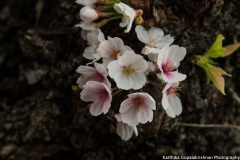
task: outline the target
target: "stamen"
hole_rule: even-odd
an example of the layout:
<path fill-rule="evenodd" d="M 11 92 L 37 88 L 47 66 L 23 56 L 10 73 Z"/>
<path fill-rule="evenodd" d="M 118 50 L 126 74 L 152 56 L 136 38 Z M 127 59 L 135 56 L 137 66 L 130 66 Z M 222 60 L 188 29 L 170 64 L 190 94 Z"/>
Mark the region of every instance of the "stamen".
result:
<path fill-rule="evenodd" d="M 156 43 L 155 39 L 151 37 L 150 40 L 150 46 L 153 47 L 154 47 Z"/>
<path fill-rule="evenodd" d="M 130 17 L 124 14 L 122 18 L 122 20 L 126 20 Z"/>
<path fill-rule="evenodd" d="M 99 99 L 102 100 L 104 100 L 105 99 L 107 95 L 106 91 L 100 91 L 98 95 L 99 95 Z"/>
<path fill-rule="evenodd" d="M 96 74 L 93 78 L 94 82 L 95 81 L 101 82 L 102 80 L 102 76 L 100 74 Z"/>
<path fill-rule="evenodd" d="M 149 42 L 149 46 L 153 47 L 157 47 L 154 45 L 157 45 L 155 44 L 160 42 L 160 37 L 150 37 Z"/>
<path fill-rule="evenodd" d="M 117 51 L 114 50 L 111 56 L 113 59 L 113 60 L 117 60 L 118 54 L 121 52 Z"/>
<path fill-rule="evenodd" d="M 170 72 L 176 69 L 176 66 L 173 64 L 163 64 L 162 66 L 163 72 Z"/>
<path fill-rule="evenodd" d="M 180 97 L 180 94 L 177 92 L 179 91 L 183 88 L 181 87 L 172 87 L 168 89 L 168 94 L 170 94 Z"/>
<path fill-rule="evenodd" d="M 144 103 L 146 103 L 143 101 L 145 100 L 139 97 L 138 97 L 134 99 L 134 105 L 137 107 L 141 107 L 142 108 Z"/>
<path fill-rule="evenodd" d="M 134 72 L 134 70 L 131 65 L 127 66 L 124 66 L 123 69 L 123 73 L 129 75 Z"/>

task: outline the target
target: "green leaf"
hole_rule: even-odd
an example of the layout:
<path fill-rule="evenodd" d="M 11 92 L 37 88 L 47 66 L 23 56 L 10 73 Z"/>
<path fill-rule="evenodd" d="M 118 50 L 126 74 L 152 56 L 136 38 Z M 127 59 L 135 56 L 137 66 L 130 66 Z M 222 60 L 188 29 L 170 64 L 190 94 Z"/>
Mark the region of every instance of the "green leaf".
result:
<path fill-rule="evenodd" d="M 225 39 L 223 35 L 221 34 L 219 34 L 216 39 L 212 46 L 211 47 L 208 51 L 204 56 L 210 57 L 213 58 L 223 57 L 225 56 L 224 52 L 225 54 L 225 48 L 222 47 L 222 41 Z"/>
<path fill-rule="evenodd" d="M 226 49 L 224 54 L 226 55 L 224 56 L 229 56 L 230 55 L 240 47 L 240 43 L 235 43 L 237 44 L 231 44 L 227 46 L 223 47 Z"/>
<path fill-rule="evenodd" d="M 225 82 L 223 77 L 221 76 L 224 75 L 231 76 L 231 75 L 227 73 L 223 70 L 220 68 L 213 65 L 212 66 L 213 61 L 209 58 L 205 56 L 203 56 L 197 55 L 197 60 L 196 64 L 202 68 L 203 68 L 206 74 L 207 80 L 207 84 L 209 84 L 211 80 L 213 83 L 218 89 L 221 93 L 225 95 L 224 86 L 225 86 Z"/>

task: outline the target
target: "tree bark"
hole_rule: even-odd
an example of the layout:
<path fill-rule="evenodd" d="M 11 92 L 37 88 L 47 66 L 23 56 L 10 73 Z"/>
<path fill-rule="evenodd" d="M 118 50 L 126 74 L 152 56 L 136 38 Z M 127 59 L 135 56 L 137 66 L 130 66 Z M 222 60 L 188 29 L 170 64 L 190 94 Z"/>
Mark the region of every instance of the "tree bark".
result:
<path fill-rule="evenodd" d="M 146 27 L 154 26 L 162 28 L 165 34 L 170 34 L 175 37 L 174 43 L 187 48 L 187 55 L 179 69 L 183 73 L 187 74 L 187 79 L 181 83 L 182 89 L 180 96 L 183 106 L 183 111 L 181 115 L 174 119 L 168 117 L 161 105 L 161 89 L 149 85 L 143 89 L 152 95 L 158 104 L 155 112 L 153 122 L 138 126 L 139 135 L 133 137 L 127 142 L 121 140 L 116 133 L 114 114 L 118 112 L 120 103 L 125 99 L 128 92 L 122 92 L 113 98 L 112 106 L 107 114 L 96 117 L 90 115 L 87 103 L 82 102 L 79 97 L 79 92 L 73 92 L 70 86 L 75 85 L 78 75 L 75 71 L 79 65 L 85 65 L 88 61 L 81 56 L 87 44 L 81 37 L 81 29 L 72 27 L 79 22 L 79 11 L 81 7 L 72 1 L 65 0 L 59 1 L 46 1 L 42 0 L 32 1 L 2 0 L 0 4 L 0 120 L 0 155 L 2 159 L 14 159 L 21 160 L 32 159 L 37 160 L 118 159 L 159 159 L 167 155 L 240 155 L 240 141 L 239 130 L 233 127 L 223 127 L 197 128 L 180 124 L 180 123 L 239 125 L 240 121 L 239 115 L 240 111 L 240 106 L 238 98 L 240 94 L 240 57 L 239 50 L 229 57 L 217 59 L 218 65 L 231 75 L 231 78 L 225 76 L 226 88 L 225 86 L 226 96 L 222 95 L 213 84 L 207 85 L 204 71 L 190 62 L 197 55 L 201 55 L 208 50 L 219 32 L 225 36 L 224 45 L 240 42 L 240 18 L 239 13 L 240 1 L 236 0 L 159 0 L 147 1 L 143 6 L 141 1 L 124 0 L 137 9 L 142 8 L 146 14 L 144 18 Z M 144 45 L 138 40 L 133 26 L 129 34 L 124 34 L 124 28 L 119 28 L 119 21 L 115 21 L 102 28 L 103 33 L 107 36 L 123 38 L 125 44 L 134 49 L 139 54 Z M 155 76 L 151 76 L 151 81 L 160 82 Z"/>

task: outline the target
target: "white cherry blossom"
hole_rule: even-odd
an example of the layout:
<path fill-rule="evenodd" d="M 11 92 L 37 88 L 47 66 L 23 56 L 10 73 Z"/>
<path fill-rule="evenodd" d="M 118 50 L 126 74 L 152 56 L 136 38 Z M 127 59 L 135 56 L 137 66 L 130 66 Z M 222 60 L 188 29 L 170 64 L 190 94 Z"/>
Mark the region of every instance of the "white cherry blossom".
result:
<path fill-rule="evenodd" d="M 169 47 L 169 45 L 165 45 L 159 52 L 158 59 L 158 63 L 157 63 L 161 72 L 162 73 L 157 74 L 158 78 L 164 80 L 165 82 L 172 83 L 176 83 L 182 81 L 186 78 L 186 75 L 180 73 L 176 70 L 180 64 L 180 61 L 184 58 L 186 54 L 186 50 L 184 47 L 180 47 L 177 45 L 173 45 Z"/>
<path fill-rule="evenodd" d="M 182 105 L 180 100 L 178 96 L 179 96 L 177 92 L 180 88 L 179 86 L 178 88 L 179 83 L 167 83 L 167 84 L 163 90 L 162 92 L 163 94 L 162 101 L 162 105 L 166 112 L 169 117 L 174 118 L 179 115 L 181 114 L 182 110 Z"/>
<path fill-rule="evenodd" d="M 118 55 L 122 56 L 126 50 L 132 50 L 131 48 L 125 45 L 124 46 L 123 40 L 117 37 L 113 37 L 115 38 L 108 37 L 108 40 L 102 41 L 99 46 L 98 51 L 99 55 L 100 54 L 103 59 L 103 66 L 106 67 L 111 61 L 116 60 L 117 60 L 118 56 Z"/>
<path fill-rule="evenodd" d="M 122 122 L 120 115 L 121 114 L 115 114 L 115 118 L 117 119 L 117 133 L 122 139 L 123 140 L 127 141 L 128 140 L 132 137 L 133 132 L 134 130 L 135 135 L 138 136 L 138 131 L 136 126 L 130 126 L 127 124 Z"/>
<path fill-rule="evenodd" d="M 86 7 L 81 8 L 80 12 L 79 15 L 80 13 L 80 18 L 85 22 L 89 23 L 99 18 L 98 14 L 96 10 L 89 6 L 84 6 Z"/>
<path fill-rule="evenodd" d="M 109 72 L 109 76 L 112 78 L 113 78 L 117 85 L 117 87 L 122 89 L 127 90 L 131 89 L 131 88 L 136 90 L 142 88 L 143 86 L 146 82 L 146 78 L 144 74 L 144 73 L 147 69 L 148 65 L 146 60 L 140 55 L 136 54 L 132 51 L 126 50 L 122 56 L 119 56 L 118 54 L 118 59 L 113 61 L 109 63 L 107 67 Z"/>
<path fill-rule="evenodd" d="M 96 30 L 88 32 L 86 36 L 87 41 L 90 46 L 89 46 L 86 48 L 85 49 L 83 55 L 86 58 L 91 60 L 95 59 L 97 60 L 101 58 L 101 56 L 102 55 L 98 54 L 97 50 L 101 42 L 105 40 L 104 36 L 100 29 L 96 29 Z"/>
<path fill-rule="evenodd" d="M 95 62 L 94 64 L 95 68 L 87 66 L 79 66 L 76 71 L 81 74 L 83 75 L 79 77 L 77 81 L 79 88 L 83 88 L 83 84 L 84 85 L 89 81 L 97 81 L 103 83 L 109 88 L 111 88 L 111 83 L 107 80 L 108 73 L 101 65 Z"/>
<path fill-rule="evenodd" d="M 77 3 L 81 5 L 82 5 L 86 6 L 91 5 L 96 2 L 98 1 L 96 0 L 76 0 L 78 1 L 74 1 Z"/>
<path fill-rule="evenodd" d="M 80 97 L 83 101 L 88 102 L 93 102 L 90 107 L 90 112 L 93 116 L 97 116 L 103 113 L 106 114 L 108 111 L 111 105 L 112 96 L 111 95 L 111 90 L 103 83 L 102 83 L 95 81 L 90 81 L 85 85 L 84 84 L 83 89 L 81 93 L 80 92 Z"/>
<path fill-rule="evenodd" d="M 142 52 L 142 53 L 147 55 L 151 53 L 157 54 L 162 47 L 167 44 L 171 45 L 173 43 L 174 39 L 174 38 L 169 35 L 165 35 L 164 37 L 164 32 L 159 28 L 151 27 L 148 31 L 140 25 L 137 25 L 135 29 L 135 30 L 137 34 L 138 39 L 146 45 L 143 49 Z"/>
<path fill-rule="evenodd" d="M 129 98 L 125 100 L 121 103 L 119 111 L 122 114 L 120 114 L 122 121 L 122 122 L 126 123 L 131 126 L 135 126 L 140 123 L 144 124 L 145 123 L 148 121 L 151 122 L 153 118 L 153 110 L 157 109 L 156 108 L 156 103 L 152 97 L 149 94 L 145 93 L 133 93 L 128 95 Z"/>
<path fill-rule="evenodd" d="M 114 4 L 114 9 L 119 13 L 123 15 L 122 21 L 119 25 L 121 26 L 119 27 L 126 27 L 127 25 L 127 29 L 123 32 L 127 33 L 129 32 L 132 26 L 133 21 L 135 18 L 136 14 L 134 9 L 125 4 L 120 2 L 121 3 Z"/>

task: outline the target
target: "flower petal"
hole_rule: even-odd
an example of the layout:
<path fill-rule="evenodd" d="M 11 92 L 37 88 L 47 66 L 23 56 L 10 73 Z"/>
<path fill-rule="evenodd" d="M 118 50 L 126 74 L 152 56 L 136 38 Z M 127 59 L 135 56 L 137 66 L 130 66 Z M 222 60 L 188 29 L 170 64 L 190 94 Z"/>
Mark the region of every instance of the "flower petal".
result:
<path fill-rule="evenodd" d="M 166 63 L 168 59 L 169 45 L 165 45 L 159 52 L 158 59 L 158 65 L 161 70 L 162 64 L 166 64 Z"/>
<path fill-rule="evenodd" d="M 145 85 L 146 81 L 146 75 L 145 77 L 144 73 L 137 73 L 135 72 L 130 75 L 132 79 L 133 83 L 134 82 L 131 88 L 135 89 L 136 90 L 141 88 Z"/>
<path fill-rule="evenodd" d="M 115 51 L 120 51 L 122 55 L 124 53 L 125 49 L 124 44 L 122 40 L 123 39 L 121 39 L 117 37 L 113 37 L 115 38 L 108 37 L 109 42 L 112 44 Z"/>
<path fill-rule="evenodd" d="M 176 63 L 177 65 L 180 61 L 184 60 L 183 59 L 186 55 L 186 48 L 182 47 L 180 47 L 177 45 L 173 45 L 169 47 L 168 56 L 168 60 Z"/>
<path fill-rule="evenodd" d="M 83 56 L 84 57 L 87 59 L 91 60 L 95 59 L 93 56 L 95 53 L 96 52 L 93 46 L 90 46 L 86 47 L 84 51 Z"/>
<path fill-rule="evenodd" d="M 122 73 L 123 69 L 120 65 L 119 65 L 117 60 L 113 60 L 115 61 L 110 62 L 107 67 L 108 69 L 109 76 L 112 78 L 114 78 L 117 73 Z"/>
<path fill-rule="evenodd" d="M 81 97 L 80 97 L 83 101 L 88 102 L 94 101 L 94 100 L 98 99 L 98 95 L 97 94 L 99 91 L 100 90 L 103 88 L 102 84 L 100 82 L 92 81 L 88 81 L 90 82 L 86 82 L 88 83 L 82 87 L 84 88 L 80 94 Z"/>
<path fill-rule="evenodd" d="M 132 126 L 132 128 L 136 136 L 138 136 L 138 131 L 136 126 Z"/>
<path fill-rule="evenodd" d="M 93 75 L 97 73 L 96 69 L 92 67 L 86 66 L 82 66 L 82 65 L 78 67 L 76 71 L 77 72 L 84 75 Z"/>
<path fill-rule="evenodd" d="M 116 114 L 114 115 L 118 122 L 122 122 L 120 115 L 121 114 Z"/>
<path fill-rule="evenodd" d="M 159 48 L 163 48 L 165 44 L 166 46 L 166 44 L 171 45 L 173 43 L 174 39 L 174 38 L 169 35 L 167 35 L 163 37 L 162 38 L 159 43 L 156 44 L 156 47 Z"/>
<path fill-rule="evenodd" d="M 118 61 L 119 65 L 124 66 L 129 66 L 127 65 L 132 64 L 136 61 L 136 57 L 137 55 L 132 51 L 126 50 L 122 56 L 118 56 Z"/>
<path fill-rule="evenodd" d="M 102 65 L 99 64 L 95 62 L 94 65 L 96 69 L 99 73 L 105 77 L 109 76 L 108 75 L 108 71 L 107 73 L 106 69 L 103 68 Z"/>
<path fill-rule="evenodd" d="M 163 93 L 162 101 L 162 105 L 165 110 L 167 109 L 169 104 L 168 100 L 168 96 L 166 92 Z"/>
<path fill-rule="evenodd" d="M 140 107 L 137 113 L 137 121 L 140 123 L 145 124 L 148 120 L 149 122 L 149 120 L 150 116 L 149 118 L 150 113 L 148 113 L 153 111 L 151 110 L 150 109 L 146 107 L 142 107 L 141 109 Z"/>
<path fill-rule="evenodd" d="M 148 32 L 150 38 L 158 39 L 160 41 L 164 34 L 163 30 L 159 28 L 151 27 L 149 31 Z"/>
<path fill-rule="evenodd" d="M 171 107 L 174 113 L 174 114 L 179 115 L 182 113 L 182 105 L 180 100 L 178 96 L 172 95 L 173 96 L 169 96 L 169 97 L 172 107 Z"/>
<path fill-rule="evenodd" d="M 121 116 L 120 114 L 122 121 L 122 122 L 126 123 L 130 126 L 136 126 L 139 122 L 137 120 L 137 116 L 136 116 L 138 111 L 137 110 L 135 107 L 131 107 L 127 112 L 121 113 Z"/>
<path fill-rule="evenodd" d="M 174 83 L 182 81 L 186 79 L 186 75 L 184 74 L 182 74 L 177 71 L 172 71 L 174 72 L 167 72 L 166 74 L 162 73 L 161 76 L 164 81 L 170 83 Z"/>
<path fill-rule="evenodd" d="M 88 30 L 89 31 L 98 29 L 96 27 L 96 23 L 93 22 L 89 23 L 85 22 L 80 22 L 80 23 L 75 25 L 74 27 L 80 27 L 84 30 Z"/>
<path fill-rule="evenodd" d="M 173 109 L 169 106 L 166 110 L 167 115 L 172 118 L 175 118 L 176 116 L 173 111 Z"/>
<path fill-rule="evenodd" d="M 133 107 L 133 102 L 132 98 L 130 98 L 125 100 L 121 103 L 119 111 L 121 113 L 123 113 L 127 111 L 132 107 Z"/>
<path fill-rule="evenodd" d="M 142 54 L 148 55 L 152 53 L 154 54 L 158 54 L 160 50 L 159 49 L 159 48 L 150 47 L 148 46 L 144 46 L 146 47 L 142 50 Z"/>
<path fill-rule="evenodd" d="M 98 115 L 102 114 L 104 106 L 104 103 L 101 101 L 96 101 L 95 99 L 94 103 L 90 106 L 90 111 L 91 115 L 96 116 L 100 116 Z"/>
<path fill-rule="evenodd" d="M 135 63 L 132 64 L 132 66 L 135 72 L 142 73 L 146 71 L 148 67 L 148 64 L 146 60 L 142 58 L 144 57 L 141 57 L 143 56 L 137 55 L 135 57 Z"/>
<path fill-rule="evenodd" d="M 87 35 L 87 40 L 89 45 L 95 45 L 96 46 L 99 42 L 98 37 L 101 31 L 100 29 L 96 29 L 98 30 L 90 31 Z"/>
<path fill-rule="evenodd" d="M 120 72 L 121 73 L 117 73 L 114 77 L 114 79 L 116 83 L 118 88 L 122 89 L 127 90 L 131 89 L 133 86 L 133 81 L 131 77 L 125 74 Z"/>
<path fill-rule="evenodd" d="M 144 98 L 146 106 L 150 109 L 155 110 L 156 108 L 156 103 L 152 96 L 148 95 L 150 94 L 144 93 Z"/>
<path fill-rule="evenodd" d="M 117 124 L 117 133 L 122 139 L 123 140 L 127 141 L 128 140 L 132 137 L 133 131 L 133 129 L 131 127 L 126 124 L 120 122 L 120 123 Z"/>
<path fill-rule="evenodd" d="M 101 42 L 98 48 L 98 52 L 102 55 L 100 56 L 107 58 L 111 56 L 113 51 L 114 51 L 114 47 L 112 43 L 110 41 L 106 40 L 105 40 Z"/>
<path fill-rule="evenodd" d="M 146 44 L 148 43 L 149 37 L 148 33 L 145 28 L 140 25 L 137 25 L 135 28 L 135 30 L 137 34 L 138 39 L 142 42 Z"/>
<path fill-rule="evenodd" d="M 150 53 L 152 54 L 148 54 L 149 61 L 150 60 L 153 62 L 157 63 L 158 59 L 158 54 L 156 54 Z"/>
<path fill-rule="evenodd" d="M 167 109 L 163 108 L 165 109 L 167 114 L 168 114 L 169 117 L 174 118 L 175 118 L 176 115 L 180 115 L 182 111 L 182 105 L 180 100 L 177 96 L 173 95 L 168 95 L 170 96 L 167 96 L 165 104 L 167 105 L 166 108 Z"/>

